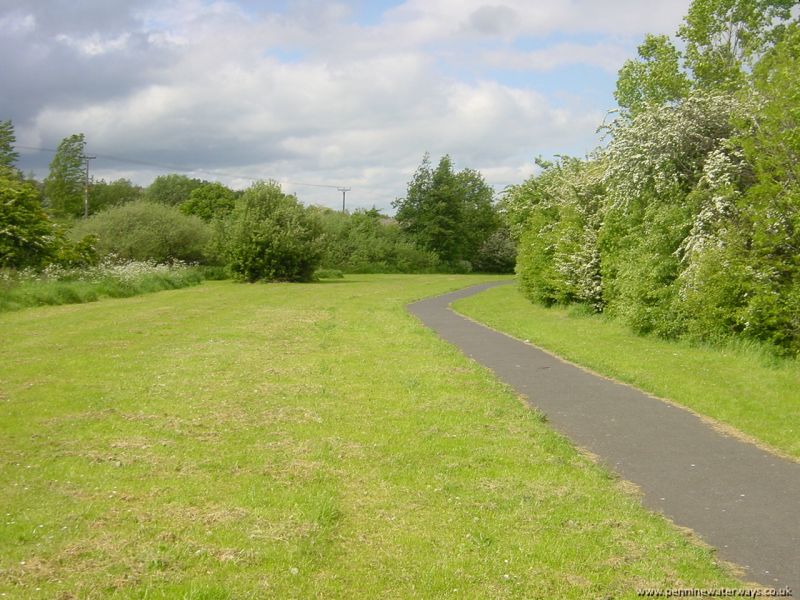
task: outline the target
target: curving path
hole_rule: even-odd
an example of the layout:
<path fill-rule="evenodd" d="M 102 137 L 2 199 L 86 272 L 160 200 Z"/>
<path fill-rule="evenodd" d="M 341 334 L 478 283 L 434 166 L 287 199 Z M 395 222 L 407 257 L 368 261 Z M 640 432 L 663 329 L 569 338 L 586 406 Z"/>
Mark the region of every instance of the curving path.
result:
<path fill-rule="evenodd" d="M 641 487 L 644 505 L 691 529 L 717 550 L 719 557 L 744 567 L 748 578 L 767 587 L 789 587 L 800 599 L 800 464 L 777 457 L 753 445 L 719 433 L 690 412 L 650 396 L 634 388 L 602 378 L 563 361 L 539 349 L 455 314 L 448 306 L 453 301 L 508 282 L 481 285 L 410 304 L 408 310 L 443 338 L 486 367 L 524 396 L 547 417 L 549 422 L 578 446 L 588 450 L 619 475 Z"/>

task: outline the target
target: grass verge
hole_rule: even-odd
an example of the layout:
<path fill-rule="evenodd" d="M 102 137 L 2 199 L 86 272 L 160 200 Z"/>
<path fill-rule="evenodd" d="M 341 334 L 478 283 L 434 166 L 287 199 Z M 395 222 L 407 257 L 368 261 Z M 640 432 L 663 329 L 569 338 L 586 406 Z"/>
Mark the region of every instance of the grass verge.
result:
<path fill-rule="evenodd" d="M 81 305 L 42 308 L 0 315 L 0 506 L 0 593 L 22 597 L 99 598 L 251 598 L 274 597 L 373 598 L 635 598 L 636 587 L 714 587 L 740 585 L 712 554 L 658 516 L 645 511 L 621 483 L 579 453 L 489 373 L 423 327 L 404 310 L 406 302 L 490 279 L 478 276 L 351 276 L 329 283 L 253 285 L 217 281 L 167 293 Z"/>
<path fill-rule="evenodd" d="M 0 280 L 0 312 L 5 312 L 40 306 L 71 304 L 94 302 L 102 298 L 121 298 L 196 285 L 203 281 L 203 274 L 199 268 L 184 267 L 179 269 L 166 270 L 162 272 L 142 274 L 134 277 L 103 276 L 89 280 L 77 279 L 55 280 Z"/>
<path fill-rule="evenodd" d="M 731 427 L 786 456 L 800 460 L 800 364 L 797 360 L 778 359 L 754 347 L 734 346 L 719 348 L 639 336 L 617 322 L 567 308 L 546 308 L 532 304 L 520 294 L 515 286 L 502 286 L 456 302 L 453 307 L 460 313 L 520 339 L 525 340 L 603 375 L 631 384 L 649 393 L 675 402 Z"/>

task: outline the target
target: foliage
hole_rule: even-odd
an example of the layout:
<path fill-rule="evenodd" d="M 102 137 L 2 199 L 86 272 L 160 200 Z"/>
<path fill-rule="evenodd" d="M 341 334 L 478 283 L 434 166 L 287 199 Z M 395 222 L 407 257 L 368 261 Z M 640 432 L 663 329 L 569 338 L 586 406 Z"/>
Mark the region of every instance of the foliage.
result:
<path fill-rule="evenodd" d="M 45 201 L 51 212 L 58 217 L 77 217 L 84 214 L 85 160 L 85 148 L 86 142 L 83 133 L 72 135 L 63 139 L 59 145 L 53 159 L 50 164 L 48 176 L 44 179 L 43 190 Z"/>
<path fill-rule="evenodd" d="M 95 266 L 100 262 L 100 256 L 97 247 L 98 238 L 95 235 L 89 234 L 81 238 L 73 240 L 68 237 L 63 231 L 59 230 L 57 234 L 58 242 L 56 252 L 51 264 L 47 266 L 58 266 L 66 268 L 81 268 Z"/>
<path fill-rule="evenodd" d="M 800 353 L 800 148 L 800 33 L 797 23 L 787 23 L 789 3 L 781 1 L 695 0 L 679 33 L 686 43 L 687 75 L 678 70 L 679 55 L 668 38 L 649 36 L 640 48 L 640 60 L 628 62 L 621 72 L 616 94 L 624 110 L 606 129 L 610 138 L 608 146 L 586 161 L 539 164 L 543 172 L 509 191 L 501 206 L 505 221 L 519 245 L 517 270 L 522 291 L 531 299 L 546 304 L 580 302 L 620 318 L 637 332 L 725 343 L 733 337 L 771 344 L 776 352 L 791 355 Z M 598 185 L 589 187 L 579 173 L 593 174 Z M 575 202 L 592 197 L 592 203 Z"/>
<path fill-rule="evenodd" d="M 237 202 L 228 224 L 224 231 L 224 255 L 232 271 L 244 280 L 252 282 L 257 280 L 310 281 L 321 257 L 322 247 L 320 240 L 321 227 L 314 215 L 303 207 L 294 196 L 283 193 L 277 182 L 257 182 L 247 189 Z"/>
<path fill-rule="evenodd" d="M 492 204 L 493 191 L 478 172 L 470 169 L 454 172 L 452 162 L 449 156 L 442 157 L 436 169 L 431 169 L 430 158 L 427 153 L 408 185 L 406 197 L 393 202 L 393 206 L 397 209 L 396 218 L 402 230 L 415 244 L 424 249 L 436 253 L 443 262 L 455 266 L 464 261 L 470 262 L 476 259 L 479 248 L 498 227 L 498 221 Z"/>
<path fill-rule="evenodd" d="M 55 255 L 58 247 L 56 230 L 41 207 L 39 192 L 32 183 L 21 180 L 11 169 L 4 171 L 0 170 L 0 268 L 15 268 L 34 267 L 44 265 L 51 261 Z"/>
<path fill-rule="evenodd" d="M 688 94 L 690 87 L 689 79 L 680 69 L 680 54 L 668 36 L 646 35 L 644 43 L 638 47 L 639 59 L 626 61 L 619 73 L 614 94 L 619 106 L 627 110 L 632 115 L 636 115 L 649 106 L 659 106 L 680 100 Z"/>
<path fill-rule="evenodd" d="M 706 157 L 724 145 L 724 141 L 733 133 L 732 119 L 741 104 L 730 95 L 695 92 L 677 105 L 654 106 L 630 119 L 617 119 L 607 129 L 612 139 L 604 153 L 606 163 L 605 182 L 609 189 L 609 200 L 614 207 L 625 210 L 630 203 L 649 194 L 656 200 L 675 201 L 694 187 L 700 179 Z"/>
<path fill-rule="evenodd" d="M 532 300 L 549 305 L 556 303 L 585 302 L 599 307 L 601 300 L 597 239 L 600 222 L 600 202 L 603 193 L 602 164 L 563 156 L 557 163 L 540 162 L 543 172 L 510 193 L 512 200 L 506 205 L 507 219 L 518 224 L 521 220 L 516 211 L 522 211 L 525 221 L 518 247 L 517 268 L 521 289 Z"/>
<path fill-rule="evenodd" d="M 144 192 L 144 199 L 156 203 L 164 204 L 170 206 L 178 206 L 189 200 L 192 191 L 196 189 L 205 183 L 201 180 L 178 174 L 168 174 L 156 177 L 152 183 L 148 186 Z"/>
<path fill-rule="evenodd" d="M 180 204 L 180 210 L 185 214 L 198 216 L 208 223 L 214 219 L 223 219 L 228 217 L 235 207 L 236 194 L 229 188 L 217 182 L 204 182 L 190 192 L 188 200 Z"/>
<path fill-rule="evenodd" d="M 474 270 L 478 272 L 493 273 L 513 273 L 516 261 L 517 248 L 515 243 L 511 237 L 509 230 L 505 227 L 500 227 L 481 245 L 476 256 L 474 264 Z"/>
<path fill-rule="evenodd" d="M 791 10 L 796 4 L 796 0 L 694 0 L 677 34 L 685 43 L 686 64 L 691 70 L 698 85 L 702 88 L 732 89 L 741 86 L 745 83 L 747 67 L 751 67 L 766 49 L 777 41 L 783 31 L 786 21 L 791 18 Z"/>
<path fill-rule="evenodd" d="M 142 198 L 143 192 L 142 187 L 133 184 L 129 179 L 122 178 L 109 182 L 101 179 L 92 183 L 89 189 L 89 210 L 90 214 L 95 214 L 112 207 L 136 201 Z"/>
<path fill-rule="evenodd" d="M 89 234 L 97 237 L 97 249 L 101 256 L 113 255 L 126 260 L 167 262 L 172 260 L 203 261 L 204 250 L 211 234 L 209 227 L 198 217 L 184 215 L 177 208 L 145 201 L 137 201 L 111 208 L 77 224 L 71 233 L 73 240 Z"/>
<path fill-rule="evenodd" d="M 375 209 L 367 210 L 358 210 L 350 214 L 325 209 L 317 211 L 324 233 L 324 246 L 321 264 L 347 272 L 354 273 L 429 272 L 437 269 L 439 261 L 435 253 L 423 250 L 405 238 L 396 222 L 383 215 Z"/>

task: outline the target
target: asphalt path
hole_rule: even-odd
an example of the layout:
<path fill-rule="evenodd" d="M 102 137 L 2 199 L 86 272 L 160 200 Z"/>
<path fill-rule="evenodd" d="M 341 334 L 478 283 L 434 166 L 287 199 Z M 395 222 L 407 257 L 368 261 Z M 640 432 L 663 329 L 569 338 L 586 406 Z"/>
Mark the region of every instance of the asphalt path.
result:
<path fill-rule="evenodd" d="M 466 355 L 495 372 L 498 378 L 526 397 L 530 404 L 545 414 L 550 424 L 580 447 L 597 456 L 602 463 L 641 489 L 643 505 L 670 518 L 675 524 L 690 528 L 705 542 L 715 547 L 720 558 L 743 567 L 747 579 L 770 588 L 791 587 L 795 597 L 800 599 L 800 463 L 778 457 L 750 443 L 722 434 L 691 412 L 575 366 L 533 346 L 459 316 L 449 308 L 451 302 L 508 282 L 498 282 L 477 286 L 410 304 L 408 310 L 445 340 L 460 348 Z"/>

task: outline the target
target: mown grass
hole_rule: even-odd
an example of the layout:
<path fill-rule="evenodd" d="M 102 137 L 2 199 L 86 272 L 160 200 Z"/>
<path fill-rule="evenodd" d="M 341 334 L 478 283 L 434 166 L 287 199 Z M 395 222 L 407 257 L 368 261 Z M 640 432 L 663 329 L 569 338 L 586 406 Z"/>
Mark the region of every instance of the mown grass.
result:
<path fill-rule="evenodd" d="M 221 281 L 159 294 L 90 304 L 40 308 L 0 315 L 0 518 L 0 593 L 15 597 L 102 598 L 252 598 L 275 597 L 366 598 L 635 598 L 635 587 L 710 587 L 740 585 L 706 550 L 658 516 L 643 510 L 637 498 L 553 431 L 506 387 L 409 316 L 403 306 L 411 300 L 456 289 L 488 277 L 430 276 L 350 276 L 332 283 L 248 285 Z"/>
<path fill-rule="evenodd" d="M 671 400 L 733 428 L 789 457 L 800 460 L 800 364 L 797 360 L 779 359 L 757 347 L 747 345 L 715 347 L 637 336 L 618 322 L 568 308 L 546 308 L 532 304 L 513 286 L 503 286 L 456 302 L 453 306 L 458 312 L 518 338 L 523 339 L 596 372 L 631 384 L 654 395 Z"/>

